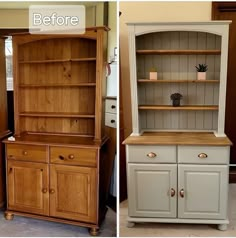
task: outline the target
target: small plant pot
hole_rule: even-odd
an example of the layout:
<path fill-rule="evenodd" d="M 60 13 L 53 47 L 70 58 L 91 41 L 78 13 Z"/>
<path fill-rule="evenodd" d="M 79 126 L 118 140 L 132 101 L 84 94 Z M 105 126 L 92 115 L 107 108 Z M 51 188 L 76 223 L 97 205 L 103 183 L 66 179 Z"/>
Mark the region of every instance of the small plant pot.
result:
<path fill-rule="evenodd" d="M 206 80 L 206 72 L 198 72 L 197 75 L 197 79 L 200 80 Z"/>
<path fill-rule="evenodd" d="M 175 99 L 171 101 L 173 102 L 172 103 L 173 107 L 176 107 L 180 106 L 180 99 Z"/>
<path fill-rule="evenodd" d="M 149 72 L 149 79 L 152 80 L 157 80 L 157 72 Z"/>

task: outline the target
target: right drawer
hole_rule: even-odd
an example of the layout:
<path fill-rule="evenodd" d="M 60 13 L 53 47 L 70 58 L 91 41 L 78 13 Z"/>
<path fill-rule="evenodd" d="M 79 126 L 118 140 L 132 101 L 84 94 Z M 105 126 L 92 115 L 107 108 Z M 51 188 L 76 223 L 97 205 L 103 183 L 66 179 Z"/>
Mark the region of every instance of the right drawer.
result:
<path fill-rule="evenodd" d="M 228 146 L 178 146 L 178 162 L 180 163 L 195 164 L 228 164 L 229 160 L 230 147 Z"/>
<path fill-rule="evenodd" d="M 142 145 L 128 145 L 127 148 L 128 162 L 135 163 L 176 163 L 176 146 L 170 146 Z"/>

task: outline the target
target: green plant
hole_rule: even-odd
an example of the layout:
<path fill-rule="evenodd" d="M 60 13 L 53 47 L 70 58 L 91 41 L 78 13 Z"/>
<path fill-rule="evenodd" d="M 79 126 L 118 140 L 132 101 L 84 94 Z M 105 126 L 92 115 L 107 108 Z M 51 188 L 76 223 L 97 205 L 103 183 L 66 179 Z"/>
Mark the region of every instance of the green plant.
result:
<path fill-rule="evenodd" d="M 180 100 L 183 96 L 179 93 L 175 93 L 171 94 L 170 98 L 172 99 L 170 100 Z"/>
<path fill-rule="evenodd" d="M 206 72 L 208 70 L 208 66 L 205 64 L 198 64 L 198 66 L 195 66 L 198 72 Z"/>
<path fill-rule="evenodd" d="M 150 67 L 150 72 L 157 72 L 157 68 L 156 67 L 152 67 L 151 69 Z"/>

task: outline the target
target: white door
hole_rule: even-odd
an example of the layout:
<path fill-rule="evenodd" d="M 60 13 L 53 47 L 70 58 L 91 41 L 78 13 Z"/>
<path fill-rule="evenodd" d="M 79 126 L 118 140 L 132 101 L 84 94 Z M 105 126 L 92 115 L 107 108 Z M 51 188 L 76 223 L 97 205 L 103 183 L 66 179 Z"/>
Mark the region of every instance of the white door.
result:
<path fill-rule="evenodd" d="M 227 208 L 228 190 L 228 165 L 178 165 L 178 218 L 189 218 L 212 219 L 226 219 Z"/>
<path fill-rule="evenodd" d="M 177 171 L 177 165 L 163 164 L 128 164 L 128 190 L 129 212 L 129 216 L 142 217 L 176 217 L 176 205 Z"/>

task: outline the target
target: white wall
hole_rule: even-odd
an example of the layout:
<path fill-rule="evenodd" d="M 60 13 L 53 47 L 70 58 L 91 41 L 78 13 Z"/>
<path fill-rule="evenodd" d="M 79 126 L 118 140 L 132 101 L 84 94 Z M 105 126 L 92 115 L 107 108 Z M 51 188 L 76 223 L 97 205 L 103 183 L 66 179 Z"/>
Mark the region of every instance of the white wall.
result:
<path fill-rule="evenodd" d="M 120 11 L 123 13 L 120 17 L 120 55 L 121 75 L 120 75 L 122 82 L 123 108 L 125 135 L 126 138 L 132 131 L 131 112 L 130 90 L 129 73 L 128 43 L 128 36 L 127 27 L 125 23 L 130 22 L 141 22 L 176 21 L 207 21 L 211 20 L 211 2 L 120 2 Z"/>

